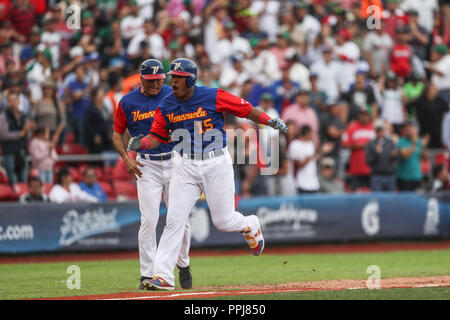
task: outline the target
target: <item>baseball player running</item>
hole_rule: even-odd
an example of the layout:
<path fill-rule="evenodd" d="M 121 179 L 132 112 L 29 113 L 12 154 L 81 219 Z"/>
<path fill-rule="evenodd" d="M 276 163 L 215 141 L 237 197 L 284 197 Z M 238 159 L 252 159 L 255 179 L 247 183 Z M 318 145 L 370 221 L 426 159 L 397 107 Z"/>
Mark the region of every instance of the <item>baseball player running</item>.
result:
<path fill-rule="evenodd" d="M 141 222 L 138 237 L 141 279 L 140 280 L 140 289 L 147 289 L 144 280 L 151 278 L 155 271 L 155 255 L 157 246 L 156 233 L 156 228 L 159 216 L 159 208 L 161 200 L 161 196 L 163 192 L 165 204 L 168 204 L 169 186 L 173 164 L 172 143 L 163 144 L 151 150 L 136 147 L 137 154 L 136 161 L 127 154 L 123 140 L 127 127 L 129 134 L 133 137 L 150 132 L 156 109 L 162 99 L 171 92 L 170 86 L 163 85 L 165 77 L 163 65 L 157 60 L 149 59 L 140 64 L 141 86 L 125 95 L 120 101 L 114 123 L 113 141 L 116 149 L 124 161 L 131 177 L 137 181 L 138 201 L 141 214 Z M 186 220 L 183 229 L 183 236 L 179 239 L 182 243 L 177 262 L 181 287 L 187 289 L 192 288 L 192 278 L 189 265 L 190 226 Z"/>
<path fill-rule="evenodd" d="M 188 59 L 180 58 L 172 62 L 170 71 L 172 92 L 162 100 L 156 111 L 154 120 L 149 135 L 133 137 L 129 142 L 128 150 L 149 150 L 165 144 L 171 139 L 175 141 L 176 136 L 185 134 L 176 149 L 181 145 L 180 158 L 175 165 L 169 189 L 170 195 L 166 225 L 157 250 L 155 261 L 155 273 L 152 279 L 143 281 L 153 290 L 175 290 L 173 271 L 181 248 L 185 227 L 190 213 L 199 195 L 204 192 L 211 214 L 213 224 L 222 232 L 241 232 L 255 256 L 260 255 L 264 248 L 264 239 L 261 231 L 258 216 L 245 216 L 235 210 L 233 169 L 231 157 L 226 147 L 226 134 L 224 128 L 224 112 L 229 112 L 236 116 L 247 118 L 257 123 L 265 124 L 287 133 L 287 128 L 281 119 L 272 119 L 266 114 L 252 107 L 250 103 L 223 90 L 200 86 L 195 86 L 197 75 L 197 68 L 194 62 Z M 199 134 L 203 139 L 198 140 Z"/>

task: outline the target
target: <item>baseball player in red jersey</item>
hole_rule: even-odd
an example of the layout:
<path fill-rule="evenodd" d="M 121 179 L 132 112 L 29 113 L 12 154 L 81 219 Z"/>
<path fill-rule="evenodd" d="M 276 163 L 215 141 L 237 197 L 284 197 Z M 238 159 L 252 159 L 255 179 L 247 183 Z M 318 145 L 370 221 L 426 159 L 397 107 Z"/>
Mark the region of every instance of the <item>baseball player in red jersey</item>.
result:
<path fill-rule="evenodd" d="M 150 279 L 154 272 L 156 247 L 157 247 L 156 234 L 156 227 L 159 216 L 159 209 L 162 192 L 166 203 L 168 203 L 169 187 L 173 163 L 172 143 L 162 144 L 158 147 L 151 150 L 137 149 L 137 156 L 136 161 L 126 153 L 123 137 L 128 129 L 129 134 L 134 137 L 148 133 L 153 122 L 155 111 L 162 99 L 171 92 L 170 86 L 163 85 L 165 75 L 163 66 L 158 60 L 148 59 L 141 64 L 140 72 L 141 86 L 121 98 L 117 111 L 114 125 L 113 140 L 115 147 L 125 163 L 131 177 L 137 180 L 138 201 L 141 214 L 141 223 L 138 236 L 141 278 L 140 283 L 140 289 L 147 289 L 144 280 Z M 182 238 L 182 245 L 178 257 L 177 263 L 179 270 L 180 285 L 187 290 L 192 287 L 192 278 L 189 266 L 190 225 L 186 222 Z"/>
<path fill-rule="evenodd" d="M 234 195 L 234 177 L 231 157 L 226 147 L 226 134 L 224 128 L 224 111 L 239 117 L 244 117 L 256 122 L 287 132 L 287 128 L 281 119 L 272 119 L 266 114 L 252 107 L 250 103 L 225 91 L 204 86 L 195 86 L 197 68 L 194 62 L 188 59 L 180 58 L 172 62 L 170 71 L 172 92 L 163 99 L 156 110 L 155 118 L 148 136 L 129 139 L 128 150 L 144 149 L 149 150 L 176 138 L 181 135 L 183 140 L 173 148 L 181 153 L 179 161 L 175 164 L 169 191 L 170 194 L 166 225 L 157 250 L 155 261 L 156 264 L 154 278 L 143 281 L 150 289 L 173 290 L 175 287 L 173 270 L 176 264 L 176 260 L 182 246 L 182 241 L 186 223 L 197 199 L 203 191 L 211 213 L 212 223 L 222 232 L 242 232 L 254 256 L 260 255 L 264 248 L 264 239 L 261 231 L 258 216 L 245 216 L 235 210 Z"/>

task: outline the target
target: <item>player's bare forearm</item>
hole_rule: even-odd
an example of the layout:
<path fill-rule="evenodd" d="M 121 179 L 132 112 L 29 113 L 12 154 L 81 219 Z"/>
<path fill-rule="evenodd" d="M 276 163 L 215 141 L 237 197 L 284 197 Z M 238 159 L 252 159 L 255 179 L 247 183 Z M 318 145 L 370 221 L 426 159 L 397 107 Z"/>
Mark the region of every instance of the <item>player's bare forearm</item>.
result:
<path fill-rule="evenodd" d="M 112 136 L 113 144 L 116 150 L 119 154 L 123 160 L 124 160 L 129 157 L 127 151 L 126 153 L 126 148 L 123 139 L 123 135 L 115 131 L 114 131 Z"/>

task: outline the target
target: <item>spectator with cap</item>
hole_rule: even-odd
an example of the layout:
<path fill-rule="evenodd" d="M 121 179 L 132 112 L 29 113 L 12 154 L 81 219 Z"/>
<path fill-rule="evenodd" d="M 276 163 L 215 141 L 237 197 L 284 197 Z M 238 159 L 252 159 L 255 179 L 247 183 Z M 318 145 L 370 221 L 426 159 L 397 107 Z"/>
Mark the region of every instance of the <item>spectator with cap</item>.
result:
<path fill-rule="evenodd" d="M 448 52 L 447 46 L 443 44 L 438 45 L 433 47 L 432 51 L 431 60 L 433 62 L 425 64 L 425 66 L 431 73 L 431 77 L 430 82 L 436 87 L 439 92 L 439 95 L 447 104 L 450 103 L 450 55 Z"/>
<path fill-rule="evenodd" d="M 42 181 L 37 177 L 32 176 L 28 180 L 28 192 L 20 196 L 19 201 L 20 203 L 24 203 L 45 202 L 49 202 L 49 198 L 46 194 L 42 192 Z"/>
<path fill-rule="evenodd" d="M 25 182 L 28 173 L 28 169 L 26 161 L 27 149 L 26 150 L 27 138 L 30 130 L 34 128 L 34 123 L 28 120 L 24 114 L 19 109 L 19 94 L 15 91 L 9 91 L 6 97 L 7 103 L 7 109 L 0 113 L 0 143 L 2 154 L 3 167 L 5 168 L 9 182 L 11 186 L 18 182 Z"/>
<path fill-rule="evenodd" d="M 51 74 L 52 70 L 51 65 L 52 58 L 51 53 L 44 45 L 40 44 L 37 49 L 36 58 L 30 61 L 27 65 L 27 73 L 26 77 L 30 91 L 30 100 L 33 104 L 42 99 L 42 83 L 51 78 Z"/>
<path fill-rule="evenodd" d="M 104 191 L 100 184 L 97 181 L 97 174 L 95 168 L 91 166 L 89 166 L 84 170 L 83 175 L 83 181 L 78 184 L 81 190 L 96 198 L 99 202 L 104 202 L 108 200 L 107 196 Z"/>
<path fill-rule="evenodd" d="M 386 31 L 394 40 L 397 27 L 406 25 L 407 21 L 407 17 L 405 13 L 399 6 L 399 0 L 386 0 L 386 10 L 383 11 L 383 15 L 385 22 Z"/>
<path fill-rule="evenodd" d="M 53 68 L 59 68 L 60 64 L 60 55 L 61 51 L 62 37 L 60 33 L 55 30 L 56 25 L 57 21 L 53 17 L 51 14 L 44 17 L 43 22 L 43 31 L 41 37 L 42 44 L 44 44 L 46 48 L 50 51 L 52 59 L 51 62 Z"/>
<path fill-rule="evenodd" d="M 324 91 L 327 95 L 328 99 L 331 101 L 338 99 L 340 94 L 339 83 L 339 65 L 336 61 L 332 60 L 332 52 L 333 50 L 330 46 L 326 45 L 322 47 L 322 59 L 315 62 L 310 66 L 310 72 L 317 74 L 317 89 Z"/>
<path fill-rule="evenodd" d="M 345 192 L 344 185 L 342 181 L 338 178 L 336 178 L 336 163 L 334 159 L 329 157 L 324 157 L 320 162 L 320 171 L 318 177 L 320 187 L 319 192 L 323 193 L 340 194 Z"/>
<path fill-rule="evenodd" d="M 270 88 L 270 92 L 274 98 L 274 106 L 278 113 L 282 113 L 285 108 L 289 105 L 293 103 L 295 99 L 295 96 L 300 89 L 300 84 L 290 79 L 290 72 L 289 68 L 283 68 L 281 75 L 281 79 L 273 82 Z"/>
<path fill-rule="evenodd" d="M 313 133 L 311 127 L 307 125 L 303 125 L 300 129 L 299 137 L 290 143 L 289 146 L 288 154 L 293 163 L 295 180 L 296 180 L 297 193 L 301 194 L 304 193 L 314 193 L 318 191 L 320 186 L 318 180 L 316 163 L 318 156 L 313 138 Z"/>
<path fill-rule="evenodd" d="M 406 99 L 402 89 L 399 85 L 399 81 L 395 73 L 391 72 L 387 72 L 386 77 L 381 78 L 379 85 L 379 89 L 381 97 L 380 100 L 380 117 L 390 122 L 394 127 L 395 132 L 399 133 L 401 127 L 407 119 L 407 115 L 405 105 Z"/>
<path fill-rule="evenodd" d="M 397 170 L 397 186 L 400 191 L 414 191 L 420 188 L 422 179 L 421 158 L 427 156 L 426 148 L 428 141 L 428 137 L 420 138 L 419 133 L 416 123 L 412 121 L 408 121 L 405 126 L 404 134 L 398 141 L 397 146 L 400 155 Z"/>
<path fill-rule="evenodd" d="M 366 163 L 371 167 L 371 174 L 370 183 L 372 191 L 394 191 L 396 188 L 396 168 L 398 156 L 398 150 L 394 142 L 390 138 L 386 136 L 385 127 L 385 121 L 379 118 L 374 123 L 376 138 L 368 143 L 365 148 Z"/>
<path fill-rule="evenodd" d="M 357 120 L 351 122 L 346 129 L 346 130 L 342 137 L 342 147 L 350 149 L 351 150 L 348 167 L 348 172 L 350 180 L 350 187 L 353 192 L 361 188 L 370 188 L 370 182 L 371 168 L 366 164 L 365 148 L 368 143 L 375 138 L 375 132 L 373 126 L 371 106 L 367 105 L 368 106 L 361 107 L 359 111 Z"/>
<path fill-rule="evenodd" d="M 416 111 L 416 115 L 420 128 L 420 136 L 429 135 L 430 139 L 428 147 L 433 148 L 441 148 L 443 144 L 441 140 L 442 121 L 446 113 L 449 109 L 449 107 L 444 100 L 439 97 L 437 89 L 433 84 L 429 84 L 419 99 L 409 105 L 410 108 Z"/>
<path fill-rule="evenodd" d="M 281 115 L 282 120 L 286 122 L 290 120 L 296 122 L 297 126 L 300 128 L 305 125 L 309 126 L 311 130 L 312 139 L 317 146 L 319 142 L 319 119 L 316 113 L 309 105 L 309 100 L 308 91 L 300 90 L 296 95 L 295 102 L 284 109 Z"/>
<path fill-rule="evenodd" d="M 338 81 L 341 92 L 346 93 L 349 89 L 351 84 L 354 83 L 359 59 L 360 57 L 360 50 L 358 46 L 351 40 L 351 35 L 348 29 L 342 29 L 338 31 L 336 37 L 336 41 L 337 45 L 335 49 L 335 54 L 337 57 L 338 68 L 339 70 Z"/>
<path fill-rule="evenodd" d="M 75 203 L 82 202 L 97 203 L 99 202 L 96 197 L 89 194 L 81 189 L 78 184 L 73 182 L 73 179 L 68 167 L 63 167 L 58 170 L 56 178 L 56 183 L 51 189 L 49 193 L 49 198 L 50 202 L 57 203 Z"/>

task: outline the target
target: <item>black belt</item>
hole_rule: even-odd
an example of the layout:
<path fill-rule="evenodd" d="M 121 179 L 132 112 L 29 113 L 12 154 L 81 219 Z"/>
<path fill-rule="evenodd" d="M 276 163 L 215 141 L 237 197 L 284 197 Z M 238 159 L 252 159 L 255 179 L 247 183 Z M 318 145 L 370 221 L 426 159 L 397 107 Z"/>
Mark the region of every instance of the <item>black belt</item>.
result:
<path fill-rule="evenodd" d="M 162 155 L 153 155 L 140 153 L 140 155 L 142 159 L 151 160 L 161 161 L 164 160 L 168 160 L 172 158 L 172 153 L 170 153 Z"/>
<path fill-rule="evenodd" d="M 218 149 L 213 151 L 203 153 L 189 154 L 185 153 L 181 153 L 180 152 L 181 156 L 186 157 L 192 160 L 203 160 L 210 159 L 217 156 L 225 154 L 224 149 Z"/>

